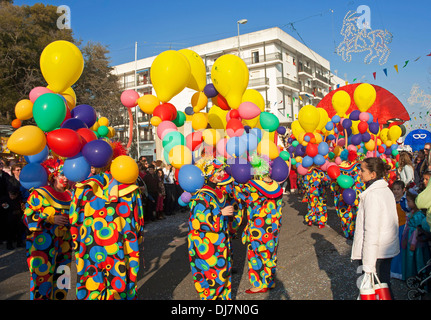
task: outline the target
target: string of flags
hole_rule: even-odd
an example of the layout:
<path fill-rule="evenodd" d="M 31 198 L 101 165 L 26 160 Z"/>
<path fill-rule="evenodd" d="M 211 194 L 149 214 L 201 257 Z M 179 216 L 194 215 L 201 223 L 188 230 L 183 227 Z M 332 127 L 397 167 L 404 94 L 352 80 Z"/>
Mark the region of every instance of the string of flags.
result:
<path fill-rule="evenodd" d="M 386 77 L 388 76 L 388 68 L 383 68 L 382 70 Z M 399 66 L 400 65 L 396 64 L 393 66 L 396 71 L 396 73 L 399 73 Z M 404 68 L 409 64 L 410 60 L 405 60 L 403 65 L 402 68 Z M 373 72 L 372 74 L 374 79 L 375 81 L 377 77 L 377 72 Z M 422 56 L 419 56 L 413 60 L 413 62 L 417 62 Z M 354 78 L 352 82 L 353 83 L 358 79 L 356 78 Z M 424 55 L 430 57 L 431 55 L 431 53 Z M 337 88 L 337 90 L 340 86 L 338 83 Z M 346 81 L 346 85 L 350 82 Z"/>

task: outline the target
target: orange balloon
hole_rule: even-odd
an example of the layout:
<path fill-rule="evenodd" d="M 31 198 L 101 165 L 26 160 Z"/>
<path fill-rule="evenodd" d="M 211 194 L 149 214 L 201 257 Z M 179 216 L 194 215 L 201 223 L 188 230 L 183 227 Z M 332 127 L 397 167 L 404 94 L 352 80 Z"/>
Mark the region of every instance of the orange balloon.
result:
<path fill-rule="evenodd" d="M 18 128 L 20 127 L 22 123 L 20 119 L 14 119 L 11 124 L 13 128 L 17 129 Z"/>

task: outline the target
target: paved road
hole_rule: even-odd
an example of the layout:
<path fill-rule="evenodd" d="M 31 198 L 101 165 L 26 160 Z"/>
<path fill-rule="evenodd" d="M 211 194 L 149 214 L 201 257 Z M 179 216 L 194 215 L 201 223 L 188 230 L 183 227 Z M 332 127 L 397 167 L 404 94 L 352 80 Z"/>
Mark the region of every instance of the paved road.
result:
<path fill-rule="evenodd" d="M 238 300 L 355 300 L 358 292 L 356 281 L 359 274 L 356 273 L 356 265 L 349 260 L 352 241 L 344 238 L 331 199 L 328 208 L 328 226 L 320 230 L 315 226 L 308 226 L 303 223 L 306 206 L 297 195 L 284 195 L 283 216 L 278 256 L 276 287 L 266 293 L 250 295 L 244 292 L 249 286 L 247 275 L 246 252 L 245 247 L 238 238 L 234 240 L 234 267 L 236 271 L 232 278 L 232 298 Z M 193 285 L 187 254 L 187 213 L 178 213 L 163 220 L 146 224 L 143 255 L 145 262 L 139 273 L 138 290 L 139 298 L 145 300 L 199 300 Z M 29 275 L 25 259 L 25 250 L 21 248 L 9 251 L 3 243 L 0 247 L 0 300 L 29 300 Z M 396 300 L 407 300 L 407 288 L 403 281 L 393 280 L 392 284 Z M 75 300 L 75 283 L 72 275 L 72 288 L 68 295 L 68 300 Z M 76 271 L 72 263 L 72 274 Z"/>

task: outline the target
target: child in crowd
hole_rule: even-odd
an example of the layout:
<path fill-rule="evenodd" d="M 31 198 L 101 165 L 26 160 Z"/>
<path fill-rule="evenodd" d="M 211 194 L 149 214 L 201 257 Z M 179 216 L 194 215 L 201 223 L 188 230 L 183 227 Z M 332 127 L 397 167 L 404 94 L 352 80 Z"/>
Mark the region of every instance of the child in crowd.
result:
<path fill-rule="evenodd" d="M 402 271 L 404 280 L 416 275 L 423 268 L 430 257 L 429 246 L 425 243 L 418 240 L 418 227 L 422 225 L 422 222 L 425 217 L 424 213 L 416 207 L 415 201 L 418 193 L 411 189 L 406 193 L 407 203 L 411 211 L 408 215 L 404 230 L 402 237 L 402 248 L 403 266 Z"/>
<path fill-rule="evenodd" d="M 393 183 L 391 188 L 395 198 L 396 202 L 398 218 L 399 230 L 399 235 L 400 245 L 401 247 L 401 240 L 402 236 L 405 226 L 407 215 L 410 210 L 407 204 L 407 201 L 405 193 L 405 184 L 402 180 L 398 180 Z M 401 252 L 399 254 L 392 259 L 391 266 L 391 277 L 393 278 L 402 279 L 402 256 Z M 402 248 L 400 247 L 400 252 Z"/>

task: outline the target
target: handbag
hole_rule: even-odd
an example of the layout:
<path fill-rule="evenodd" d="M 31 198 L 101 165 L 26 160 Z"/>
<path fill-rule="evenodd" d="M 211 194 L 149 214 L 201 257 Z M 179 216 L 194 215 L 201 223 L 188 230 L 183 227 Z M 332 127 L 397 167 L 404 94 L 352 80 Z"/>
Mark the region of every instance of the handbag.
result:
<path fill-rule="evenodd" d="M 376 273 L 365 273 L 365 274 L 360 286 L 360 292 L 358 300 L 392 300 L 388 284 L 386 283 L 381 283 Z"/>

